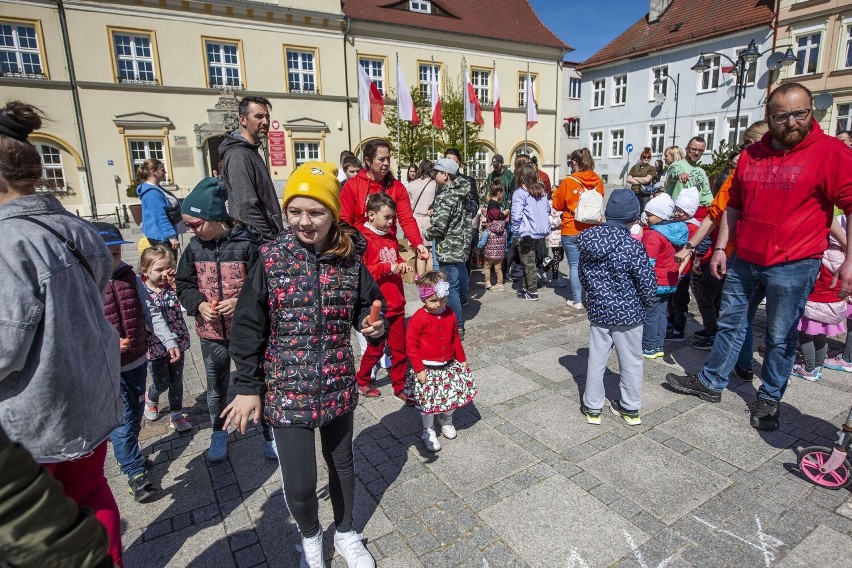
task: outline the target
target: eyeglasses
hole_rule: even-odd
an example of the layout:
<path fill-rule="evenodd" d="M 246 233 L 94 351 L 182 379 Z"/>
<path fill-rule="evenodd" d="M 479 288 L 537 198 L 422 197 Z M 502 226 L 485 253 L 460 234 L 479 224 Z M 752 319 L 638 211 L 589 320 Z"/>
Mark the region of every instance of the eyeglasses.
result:
<path fill-rule="evenodd" d="M 195 232 L 201 228 L 204 224 L 207 221 L 202 219 L 196 222 L 184 222 L 187 227 L 190 231 Z"/>
<path fill-rule="evenodd" d="M 783 113 L 775 115 L 770 117 L 775 123 L 780 124 L 786 124 L 791 116 L 798 122 L 804 121 L 809 115 L 812 109 L 803 109 L 801 110 L 795 111 L 787 113 Z"/>

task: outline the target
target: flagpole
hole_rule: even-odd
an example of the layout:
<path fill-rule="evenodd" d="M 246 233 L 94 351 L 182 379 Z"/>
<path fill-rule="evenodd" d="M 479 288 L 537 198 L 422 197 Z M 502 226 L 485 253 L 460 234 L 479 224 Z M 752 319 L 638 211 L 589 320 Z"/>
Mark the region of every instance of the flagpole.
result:
<path fill-rule="evenodd" d="M 397 82 L 397 91 L 396 95 L 397 101 L 397 168 L 397 179 L 400 180 L 401 170 L 401 153 L 400 130 L 401 129 L 400 122 L 400 86 Z M 397 72 L 399 72 L 399 59 L 398 52 L 396 52 L 396 60 Z"/>
<path fill-rule="evenodd" d="M 496 153 L 497 143 L 496 137 L 497 133 L 496 121 L 493 120 L 493 113 L 494 105 L 496 104 L 496 100 L 491 100 L 492 108 L 492 119 L 494 135 L 494 147 Z M 496 81 L 496 60 L 492 60 L 493 69 L 493 73 Z M 493 88 L 492 90 L 492 97 L 493 95 Z"/>
<path fill-rule="evenodd" d="M 430 78 L 430 86 L 429 84 L 430 92 L 430 102 L 431 112 L 434 112 L 435 106 L 435 101 L 431 100 L 433 92 L 432 87 L 432 81 L 437 82 L 435 75 L 434 62 L 434 56 L 431 57 Z M 431 139 L 431 150 L 430 161 L 434 160 L 435 152 L 435 137 L 434 116 L 432 116 Z"/>
<path fill-rule="evenodd" d="M 362 122 L 360 118 L 360 98 L 359 100 L 359 108 L 358 131 L 358 140 L 357 145 L 360 150 L 361 141 L 363 140 L 362 135 Z M 358 77 L 358 71 L 357 66 L 361 65 L 357 49 L 355 52 L 356 56 L 356 77 Z M 354 152 L 354 148 L 350 149 Z"/>
<path fill-rule="evenodd" d="M 529 116 L 530 94 L 531 90 L 530 85 L 530 81 L 529 62 L 527 62 L 527 99 L 526 103 L 527 109 L 527 119 Z M 529 127 L 530 126 L 526 125 L 525 130 L 524 153 L 528 155 L 528 135 Z"/>
<path fill-rule="evenodd" d="M 462 162 L 465 163 L 467 159 L 467 130 L 466 109 L 469 102 L 467 86 L 467 70 L 465 57 L 462 58 L 462 79 L 464 82 L 462 93 L 463 93 L 463 158 Z"/>

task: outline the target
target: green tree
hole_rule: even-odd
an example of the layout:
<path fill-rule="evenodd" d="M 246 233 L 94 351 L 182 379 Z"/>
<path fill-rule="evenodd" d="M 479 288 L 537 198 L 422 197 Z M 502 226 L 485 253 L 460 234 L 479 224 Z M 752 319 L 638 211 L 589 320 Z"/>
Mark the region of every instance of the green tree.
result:
<path fill-rule="evenodd" d="M 393 145 L 397 145 L 397 129 L 399 125 L 399 147 L 395 151 L 402 168 L 408 164 L 416 164 L 429 157 L 434 129 L 431 125 L 431 109 L 428 99 L 422 95 L 419 88 L 412 90 L 412 97 L 417 113 L 420 118 L 420 123 L 416 126 L 409 122 L 404 120 L 397 122 L 397 107 L 395 103 L 386 105 L 384 113 L 384 123 L 388 130 L 388 139 Z M 386 99 L 393 99 L 395 95 L 394 91 L 389 89 Z"/>
<path fill-rule="evenodd" d="M 728 163 L 731 149 L 728 145 L 726 140 L 721 140 L 716 150 L 713 150 L 712 155 L 712 161 L 708 164 L 699 164 L 702 169 L 704 169 L 708 177 L 711 186 L 714 184 L 715 180 L 725 169 Z"/>

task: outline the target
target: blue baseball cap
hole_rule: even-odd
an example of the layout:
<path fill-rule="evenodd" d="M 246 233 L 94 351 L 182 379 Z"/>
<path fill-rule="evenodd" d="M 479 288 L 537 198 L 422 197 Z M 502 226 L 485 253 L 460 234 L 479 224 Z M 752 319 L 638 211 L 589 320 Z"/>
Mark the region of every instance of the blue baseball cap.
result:
<path fill-rule="evenodd" d="M 103 239 L 107 246 L 126 244 L 133 244 L 132 242 L 124 240 L 119 229 L 116 226 L 109 223 L 101 222 L 93 222 L 93 224 Z"/>

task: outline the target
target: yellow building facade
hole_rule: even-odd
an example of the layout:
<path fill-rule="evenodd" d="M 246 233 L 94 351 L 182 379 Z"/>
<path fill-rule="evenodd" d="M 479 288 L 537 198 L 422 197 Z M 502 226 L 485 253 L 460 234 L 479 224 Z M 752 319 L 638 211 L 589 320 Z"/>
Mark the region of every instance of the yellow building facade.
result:
<path fill-rule="evenodd" d="M 780 0 L 779 5 L 776 43 L 780 46 L 791 45 L 799 60 L 792 65 L 783 69 L 781 82 L 798 82 L 810 89 L 815 96 L 814 115 L 828 134 L 833 135 L 842 130 L 852 130 L 852 0 Z"/>
<path fill-rule="evenodd" d="M 556 173 L 562 57 L 567 47 L 506 41 L 395 24 L 387 19 L 349 18 L 338 0 L 277 0 L 231 1 L 157 0 L 64 2 L 34 1 L 0 1 L 0 86 L 6 100 L 18 99 L 39 106 L 49 118 L 44 128 L 30 137 L 43 156 L 46 188 L 56 192 L 68 210 L 91 216 L 93 199 L 99 215 L 111 214 L 118 206 L 139 202 L 127 196 L 126 188 L 134 183 L 135 166 L 151 156 L 165 161 L 170 186 L 183 197 L 198 181 L 218 168 L 218 145 L 226 131 L 236 128 L 236 104 L 243 95 L 261 95 L 271 100 L 271 175 L 279 189 L 297 164 L 312 159 L 336 162 L 342 149 L 359 150 L 364 141 L 388 135 L 386 126 L 359 121 L 357 64 L 363 66 L 381 89 L 396 89 L 397 56 L 409 87 L 417 89 L 434 60 L 441 82 L 459 83 L 465 61 L 482 103 L 492 100 L 495 72 L 500 84 L 503 125 L 495 130 L 490 106 L 484 104 L 483 144 L 489 149 L 472 158 L 471 169 L 484 169 L 495 151 L 509 158 L 526 146 L 552 175 Z M 535 85 L 539 123 L 527 133 L 525 104 L 527 70 Z"/>

